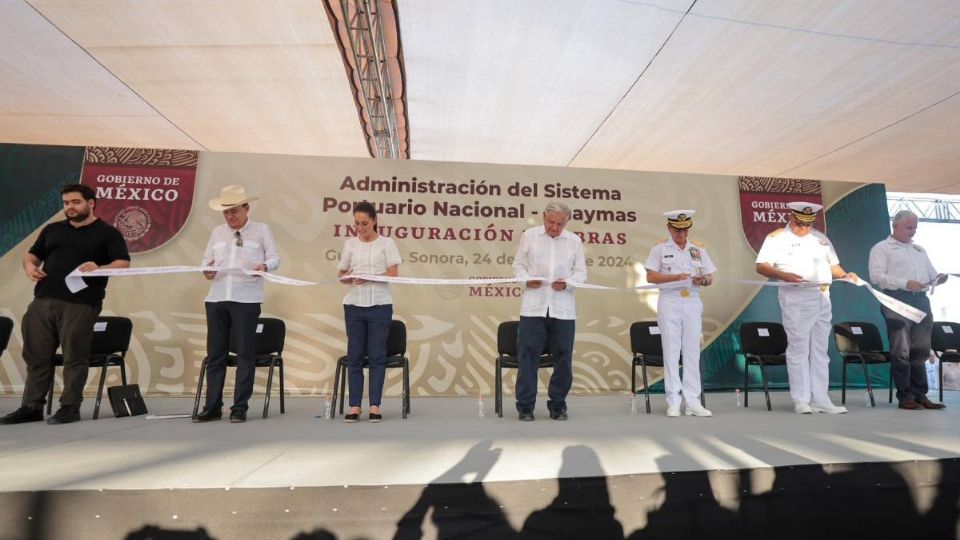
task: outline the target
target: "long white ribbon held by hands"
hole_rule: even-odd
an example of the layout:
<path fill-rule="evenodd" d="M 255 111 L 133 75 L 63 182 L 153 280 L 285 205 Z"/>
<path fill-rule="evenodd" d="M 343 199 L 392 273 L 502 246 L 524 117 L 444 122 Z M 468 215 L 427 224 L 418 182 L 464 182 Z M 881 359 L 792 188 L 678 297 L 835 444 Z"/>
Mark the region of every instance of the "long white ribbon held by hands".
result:
<path fill-rule="evenodd" d="M 870 284 L 858 277 L 856 280 L 839 279 L 838 281 L 852 284 L 857 286 L 864 287 L 885 307 L 906 318 L 916 323 L 921 322 L 927 315 L 925 312 L 887 295 L 880 292 L 873 288 Z"/>
<path fill-rule="evenodd" d="M 323 282 L 316 282 L 293 279 L 265 272 L 235 268 L 227 268 L 207 266 L 166 266 L 162 267 L 148 267 L 101 269 L 85 272 L 76 269 L 65 278 L 65 284 L 73 294 L 88 287 L 82 278 L 87 277 L 110 277 L 140 275 L 152 275 L 182 273 L 193 273 L 209 271 L 226 271 L 241 272 L 247 275 L 263 277 L 267 281 L 285 285 L 304 286 L 335 282 L 337 280 L 330 280 Z"/>
<path fill-rule="evenodd" d="M 458 279 L 395 277 L 378 275 L 358 274 L 341 276 L 341 280 L 346 280 L 352 278 L 357 278 L 365 280 L 385 283 L 423 285 L 485 285 L 519 283 L 530 281 L 539 281 L 545 283 L 551 282 L 551 280 L 541 277 L 477 278 Z M 631 289 L 664 289 L 692 287 L 692 280 L 688 279 L 683 281 L 660 284 L 650 284 L 631 287 Z M 573 287 L 581 289 L 600 290 L 621 290 L 624 288 L 598 285 L 587 283 L 580 283 L 570 282 Z"/>

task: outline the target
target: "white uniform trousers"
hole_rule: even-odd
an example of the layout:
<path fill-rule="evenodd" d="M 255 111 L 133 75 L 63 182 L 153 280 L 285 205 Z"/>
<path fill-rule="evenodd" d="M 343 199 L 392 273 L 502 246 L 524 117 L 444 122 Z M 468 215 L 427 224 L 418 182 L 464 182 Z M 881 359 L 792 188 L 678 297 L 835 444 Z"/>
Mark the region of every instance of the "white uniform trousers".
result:
<path fill-rule="evenodd" d="M 657 319 L 661 334 L 661 339 L 664 357 L 664 378 L 667 407 L 678 407 L 681 403 L 681 394 L 686 404 L 699 403 L 701 391 L 700 376 L 700 347 L 701 343 L 703 306 L 698 294 L 692 294 L 685 298 L 677 294 L 661 294 L 658 299 L 657 310 Z M 681 352 L 683 357 L 683 369 L 682 382 L 679 367 Z"/>
<path fill-rule="evenodd" d="M 791 397 L 795 403 L 829 403 L 829 369 L 828 342 L 831 331 L 832 314 L 829 293 L 816 288 L 793 288 L 781 287 L 778 295 L 784 327 L 788 342 L 786 357 Z"/>

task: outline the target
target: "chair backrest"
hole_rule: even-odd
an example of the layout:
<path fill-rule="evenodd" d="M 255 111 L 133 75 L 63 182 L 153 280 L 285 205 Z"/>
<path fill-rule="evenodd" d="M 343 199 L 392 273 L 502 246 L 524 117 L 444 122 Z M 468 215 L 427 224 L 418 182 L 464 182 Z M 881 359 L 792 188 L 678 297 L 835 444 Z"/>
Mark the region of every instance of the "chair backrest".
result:
<path fill-rule="evenodd" d="M 402 321 L 396 320 L 392 320 L 387 342 L 387 356 L 404 356 L 406 352 L 407 338 L 407 334 L 405 325 Z"/>
<path fill-rule="evenodd" d="M 782 324 L 770 322 L 746 322 L 741 324 L 739 332 L 741 345 L 741 352 L 752 355 L 765 356 L 785 354 L 787 343 L 786 335 Z"/>
<path fill-rule="evenodd" d="M 128 351 L 131 339 L 133 323 L 129 318 L 113 316 L 101 316 L 96 319 L 93 330 L 91 349 L 91 355 L 103 355 L 119 353 L 123 355 Z"/>
<path fill-rule="evenodd" d="M 518 356 L 518 350 L 519 321 L 504 321 L 498 327 L 498 332 L 497 341 L 498 355 L 505 356 Z M 549 343 L 546 343 L 540 356 L 545 356 L 550 354 L 549 347 Z"/>
<path fill-rule="evenodd" d="M 9 344 L 9 340 L 12 334 L 14 323 L 12 319 L 4 316 L 0 316 L 0 355 L 4 352 Z"/>
<path fill-rule="evenodd" d="M 936 321 L 933 324 L 932 341 L 932 349 L 940 353 L 949 350 L 953 350 L 960 351 L 960 324 L 952 322 L 944 322 Z"/>
<path fill-rule="evenodd" d="M 876 326 L 871 323 L 865 322 L 842 322 L 834 325 L 833 328 L 837 349 L 841 354 L 863 352 L 883 352 L 884 347 L 881 335 Z"/>
<path fill-rule="evenodd" d="M 275 318 L 258 318 L 254 340 L 255 355 L 259 356 L 264 355 L 282 355 L 285 343 L 285 321 Z M 237 349 L 235 341 L 235 336 L 231 328 L 230 345 L 230 352 L 235 354 Z"/>
<path fill-rule="evenodd" d="M 663 356 L 661 335 L 657 321 L 641 321 L 632 323 L 630 330 L 631 351 L 635 354 L 642 354 L 645 356 Z"/>

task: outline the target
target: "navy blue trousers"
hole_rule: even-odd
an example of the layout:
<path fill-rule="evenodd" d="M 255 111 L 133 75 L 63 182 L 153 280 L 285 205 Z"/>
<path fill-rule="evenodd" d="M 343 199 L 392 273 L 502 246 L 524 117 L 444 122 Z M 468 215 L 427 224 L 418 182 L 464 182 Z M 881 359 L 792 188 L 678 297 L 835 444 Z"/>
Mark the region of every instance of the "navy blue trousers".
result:
<path fill-rule="evenodd" d="M 369 361 L 370 380 L 369 385 L 369 405 L 380 407 L 386 368 L 387 344 L 392 318 L 392 304 L 366 307 L 344 305 L 345 323 L 348 342 L 347 348 L 348 368 L 349 406 L 358 408 L 362 402 L 364 378 L 363 367 L 365 361 Z"/>
<path fill-rule="evenodd" d="M 516 407 L 519 412 L 533 412 L 536 403 L 539 359 L 547 347 L 556 360 L 555 366 L 549 382 L 547 407 L 551 411 L 566 411 L 566 398 L 572 384 L 572 358 L 575 330 L 575 320 L 566 320 L 547 317 L 521 317 L 518 334 L 518 357 L 519 365 L 516 388 Z"/>

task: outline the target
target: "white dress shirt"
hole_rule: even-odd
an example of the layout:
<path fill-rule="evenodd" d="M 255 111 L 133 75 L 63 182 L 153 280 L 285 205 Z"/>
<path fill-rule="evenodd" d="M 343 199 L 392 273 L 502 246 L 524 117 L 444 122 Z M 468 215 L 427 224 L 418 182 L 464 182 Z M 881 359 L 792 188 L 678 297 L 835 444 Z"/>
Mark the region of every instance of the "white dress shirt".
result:
<path fill-rule="evenodd" d="M 890 236 L 878 243 L 871 249 L 869 257 L 869 269 L 870 281 L 882 289 L 893 290 L 908 290 L 906 282 L 913 280 L 925 285 L 935 279 L 938 275 L 924 249 L 915 243 L 902 243 Z"/>
<path fill-rule="evenodd" d="M 218 226 L 213 230 L 203 255 L 202 266 L 213 266 L 219 268 L 237 268 L 253 270 L 262 264 L 266 265 L 268 273 L 275 271 L 281 262 L 272 233 L 268 225 L 249 220 L 239 231 L 241 242 L 237 241 L 236 232 L 225 223 Z M 258 276 L 248 276 L 241 271 L 218 271 L 213 279 L 205 302 L 232 301 L 242 303 L 263 303 L 263 278 Z"/>
<path fill-rule="evenodd" d="M 756 259 L 757 264 L 768 263 L 778 270 L 796 274 L 806 281 L 815 282 L 832 282 L 832 266 L 840 264 L 831 241 L 820 231 L 812 230 L 804 236 L 796 236 L 788 226 L 772 232 L 765 239 Z M 795 288 L 800 291 L 817 291 L 813 288 Z M 826 292 L 825 286 L 820 292 Z"/>
<path fill-rule="evenodd" d="M 693 277 L 712 274 L 717 270 L 706 249 L 688 239 L 685 248 L 681 249 L 671 237 L 657 244 L 652 248 L 644 266 L 648 270 L 665 274 L 680 274 L 685 273 Z M 660 289 L 660 295 L 673 296 L 681 295 L 684 289 L 678 288 Z M 688 294 L 699 294 L 700 286 L 694 286 L 686 290 Z"/>
<path fill-rule="evenodd" d="M 339 265 L 339 270 L 349 270 L 349 274 L 383 275 L 390 266 L 401 264 L 402 260 L 397 247 L 393 239 L 380 235 L 371 242 L 364 242 L 356 237 L 348 239 L 345 243 Z M 367 282 L 360 285 L 351 285 L 342 303 L 362 307 L 370 307 L 378 305 L 387 305 L 393 303 L 388 283 L 374 282 Z"/>
<path fill-rule="evenodd" d="M 542 277 L 548 280 L 535 289 L 524 286 L 520 316 L 539 317 L 549 316 L 557 319 L 576 320 L 576 312 L 574 290 L 577 285 L 585 282 L 587 277 L 583 243 L 578 236 L 566 230 L 555 238 L 550 236 L 542 225 L 527 230 L 523 233 L 518 251 L 513 263 L 514 275 L 519 278 Z M 566 280 L 566 289 L 559 291 L 554 290 L 550 284 L 557 279 Z"/>

